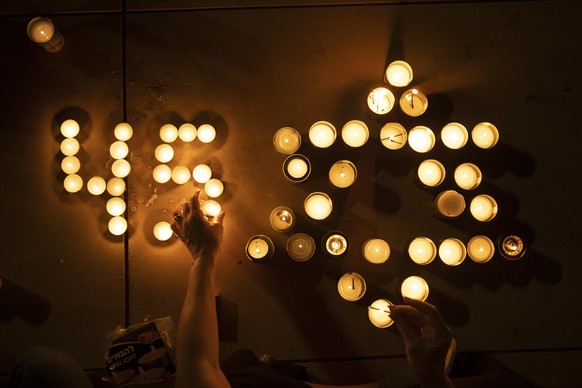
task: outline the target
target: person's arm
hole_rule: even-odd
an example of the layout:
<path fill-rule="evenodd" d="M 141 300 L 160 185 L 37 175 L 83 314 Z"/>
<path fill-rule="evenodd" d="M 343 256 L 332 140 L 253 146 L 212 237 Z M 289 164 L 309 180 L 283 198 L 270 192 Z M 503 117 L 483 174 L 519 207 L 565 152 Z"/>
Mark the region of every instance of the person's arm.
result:
<path fill-rule="evenodd" d="M 218 329 L 215 300 L 215 260 L 222 237 L 222 223 L 224 212 L 215 218 L 210 220 L 205 217 L 200 209 L 199 198 L 199 191 L 190 200 L 176 209 L 172 226 L 173 231 L 178 235 L 192 256 L 192 261 L 186 294 L 182 309 L 177 331 L 176 352 L 177 369 L 176 378 L 176 387 L 208 387 L 217 388 L 230 386 L 219 366 L 219 352 Z"/>

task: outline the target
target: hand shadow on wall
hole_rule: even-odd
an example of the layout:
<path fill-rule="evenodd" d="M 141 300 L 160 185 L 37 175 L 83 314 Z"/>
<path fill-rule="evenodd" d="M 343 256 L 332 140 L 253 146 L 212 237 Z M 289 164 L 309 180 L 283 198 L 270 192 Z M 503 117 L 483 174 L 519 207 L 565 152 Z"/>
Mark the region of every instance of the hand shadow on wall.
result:
<path fill-rule="evenodd" d="M 37 325 L 43 324 L 47 320 L 51 310 L 48 300 L 27 290 L 5 278 L 0 278 L 0 320 L 5 321 L 9 321 L 19 317 L 32 324 Z"/>

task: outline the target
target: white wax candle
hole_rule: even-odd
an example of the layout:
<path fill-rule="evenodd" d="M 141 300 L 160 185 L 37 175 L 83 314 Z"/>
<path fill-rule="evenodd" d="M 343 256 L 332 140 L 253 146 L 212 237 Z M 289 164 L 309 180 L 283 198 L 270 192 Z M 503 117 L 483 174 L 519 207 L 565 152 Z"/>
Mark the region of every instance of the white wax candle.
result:
<path fill-rule="evenodd" d="M 312 237 L 304 233 L 296 233 L 291 236 L 288 240 L 286 245 L 286 249 L 289 255 L 293 260 L 301 262 L 309 260 L 313 255 L 315 251 L 315 243 Z"/>
<path fill-rule="evenodd" d="M 213 141 L 214 140 L 216 136 L 216 132 L 215 128 L 211 125 L 207 124 L 204 124 L 198 127 L 197 136 L 199 140 L 203 143 L 209 143 Z"/>
<path fill-rule="evenodd" d="M 118 196 L 122 195 L 125 191 L 126 187 L 126 185 L 123 179 L 116 177 L 112 177 L 114 178 L 109 179 L 107 183 L 107 188 L 106 188 L 108 193 L 113 196 Z"/>
<path fill-rule="evenodd" d="M 108 200 L 106 204 L 106 209 L 108 213 L 112 216 L 120 216 L 125 212 L 126 208 L 126 204 L 124 200 L 122 198 L 118 197 L 113 197 Z"/>
<path fill-rule="evenodd" d="M 36 43 L 47 43 L 53 37 L 55 30 L 54 26 L 51 20 L 46 18 L 40 17 L 36 17 L 29 22 L 27 30 L 29 38 Z"/>
<path fill-rule="evenodd" d="M 196 182 L 204 184 L 205 183 L 210 179 L 212 175 L 212 171 L 210 167 L 208 165 L 204 164 L 198 164 L 200 165 L 195 166 L 192 172 L 193 177 Z"/>
<path fill-rule="evenodd" d="M 409 132 L 408 137 L 408 142 L 411 148 L 415 151 L 421 153 L 425 153 L 429 151 L 434 147 L 435 141 L 435 137 L 433 132 L 428 128 L 424 126 L 416 126 Z"/>
<path fill-rule="evenodd" d="M 249 259 L 254 262 L 260 262 L 267 259 L 271 257 L 274 251 L 274 246 L 271 239 L 269 237 L 262 235 L 257 235 L 252 237 L 251 237 L 247 243 L 246 250 L 246 254 Z"/>
<path fill-rule="evenodd" d="M 114 135 L 117 140 L 123 141 L 127 141 L 131 138 L 133 134 L 133 130 L 131 126 L 127 123 L 123 122 L 118 124 L 117 124 L 115 128 L 114 129 Z"/>
<path fill-rule="evenodd" d="M 80 148 L 80 145 L 77 139 L 73 138 L 65 138 L 61 143 L 60 148 L 61 152 L 66 156 L 71 156 L 75 155 L 79 152 Z"/>
<path fill-rule="evenodd" d="M 316 220 L 322 220 L 328 217 L 332 210 L 332 203 L 331 199 L 327 194 L 320 192 L 316 192 L 309 194 L 304 203 L 304 209 L 308 216 Z"/>
<path fill-rule="evenodd" d="M 465 207 L 465 201 L 463 196 L 459 193 L 453 190 L 447 190 L 442 192 L 436 197 L 435 202 L 435 209 L 438 214 L 444 217 L 450 218 L 457 217 L 464 211 Z"/>
<path fill-rule="evenodd" d="M 172 236 L 173 232 L 169 223 L 165 221 L 161 221 L 161 222 L 156 223 L 153 230 L 153 233 L 156 239 L 160 241 L 165 241 L 169 240 Z"/>
<path fill-rule="evenodd" d="M 429 294 L 429 288 L 427 283 L 422 277 L 416 276 L 409 276 L 402 282 L 401 287 L 401 295 L 406 298 L 414 299 L 424 301 L 426 300 Z"/>
<path fill-rule="evenodd" d="M 279 232 L 285 232 L 290 230 L 294 226 L 295 222 L 295 215 L 293 211 L 289 207 L 283 206 L 278 206 L 271 211 L 270 217 L 270 221 L 271 227 L 275 230 Z"/>
<path fill-rule="evenodd" d="M 208 197 L 212 198 L 216 198 L 220 196 L 223 192 L 224 190 L 224 185 L 219 179 L 213 178 L 214 179 L 209 179 L 204 185 L 204 190 Z"/>
<path fill-rule="evenodd" d="M 472 190 L 478 187 L 482 179 L 482 175 L 480 170 L 475 164 L 469 163 L 463 163 L 456 168 L 454 174 L 454 178 L 457 185 L 461 188 L 467 190 Z"/>
<path fill-rule="evenodd" d="M 118 159 L 112 164 L 111 169 L 112 172 L 114 176 L 121 178 L 125 177 L 129 174 L 131 170 L 131 166 L 130 164 L 127 160 L 123 159 Z"/>
<path fill-rule="evenodd" d="M 356 301 L 362 298 L 366 291 L 366 283 L 364 279 L 360 274 L 354 272 L 345 273 L 339 280 L 337 286 L 339 294 L 342 298 L 348 301 Z"/>
<path fill-rule="evenodd" d="M 306 162 L 304 160 L 300 159 L 294 159 L 290 161 L 289 162 L 287 168 L 289 175 L 293 177 L 298 179 L 303 177 L 308 171 L 308 166 Z"/>
<path fill-rule="evenodd" d="M 367 102 L 369 109 L 376 114 L 381 115 L 387 114 L 390 110 L 391 111 L 394 105 L 394 96 L 392 92 L 388 89 L 384 87 L 377 87 L 371 91 L 368 95 Z"/>
<path fill-rule="evenodd" d="M 70 174 L 65 177 L 64 182 L 64 187 L 67 192 L 73 193 L 77 192 L 81 189 L 83 185 L 83 181 L 81 177 L 79 175 L 75 174 Z"/>
<path fill-rule="evenodd" d="M 364 244 L 362 248 L 362 254 L 367 261 L 371 263 L 378 264 L 383 263 L 387 261 L 391 253 L 390 248 L 388 243 L 381 239 L 376 238 L 372 239 L 368 239 Z"/>
<path fill-rule="evenodd" d="M 164 183 L 168 182 L 171 178 L 172 176 L 172 172 L 170 167 L 164 164 L 162 164 L 157 166 L 153 169 L 152 174 L 154 180 L 159 183 Z"/>
<path fill-rule="evenodd" d="M 129 153 L 129 149 L 128 144 L 122 141 L 114 141 L 110 146 L 110 154 L 112 158 L 117 159 L 121 159 L 125 158 L 128 154 Z"/>
<path fill-rule="evenodd" d="M 371 304 L 368 308 L 368 316 L 371 323 L 375 326 L 379 328 L 385 328 L 391 326 L 394 322 L 390 316 L 390 307 L 393 304 L 389 301 L 384 299 L 378 299 Z"/>
<path fill-rule="evenodd" d="M 344 143 L 351 147 L 360 147 L 364 145 L 367 141 L 369 137 L 369 131 L 367 126 L 364 122 L 357 120 L 353 120 L 348 122 L 343 126 L 341 134 L 343 139 Z"/>
<path fill-rule="evenodd" d="M 108 224 L 108 228 L 111 234 L 116 235 L 121 235 L 125 233 L 127 229 L 127 222 L 123 217 L 119 216 L 115 216 L 110 219 L 110 220 Z"/>
<path fill-rule="evenodd" d="M 175 141 L 178 137 L 178 130 L 175 125 L 169 124 L 165 124 L 160 128 L 159 133 L 159 135 L 162 141 L 166 142 L 167 143 L 171 143 Z"/>
<path fill-rule="evenodd" d="M 493 243 L 487 236 L 481 235 L 477 235 L 470 239 L 467 245 L 467 249 L 469 257 L 475 262 L 480 263 L 484 263 L 488 261 L 493 257 L 495 248 Z"/>
<path fill-rule="evenodd" d="M 64 173 L 69 174 L 73 174 L 79 171 L 80 167 L 80 162 L 78 158 L 74 156 L 67 156 L 62 160 L 61 164 L 61 168 Z"/>
<path fill-rule="evenodd" d="M 510 260 L 515 260 L 521 258 L 525 254 L 526 248 L 525 244 L 522 238 L 516 235 L 506 235 L 500 240 L 499 245 L 500 252 L 503 257 Z"/>
<path fill-rule="evenodd" d="M 178 135 L 181 140 L 185 142 L 191 142 L 195 140 L 197 135 L 197 130 L 195 126 L 189 123 L 185 123 L 180 126 L 178 130 Z"/>
<path fill-rule="evenodd" d="M 459 239 L 453 238 L 448 238 L 441 242 L 439 249 L 439 256 L 444 263 L 450 266 L 455 266 L 461 264 L 464 260 L 466 256 L 467 251 L 465 246 Z"/>
<path fill-rule="evenodd" d="M 100 195 L 105 192 L 106 188 L 106 182 L 104 178 L 97 176 L 93 176 L 95 177 L 90 178 L 88 182 L 87 183 L 87 188 L 90 193 L 94 195 Z"/>
<path fill-rule="evenodd" d="M 445 146 L 451 149 L 459 149 L 463 147 L 467 142 L 468 138 L 468 132 L 466 127 L 459 123 L 453 122 L 446 125 L 442 128 L 440 136 L 442 141 Z"/>
<path fill-rule="evenodd" d="M 201 208 L 201 209 L 205 216 L 210 217 L 218 216 L 220 214 L 221 210 L 221 206 L 217 201 L 213 200 L 207 200 L 202 203 Z"/>
<path fill-rule="evenodd" d="M 340 256 L 347 252 L 348 246 L 348 242 L 346 238 L 342 234 L 338 233 L 329 233 L 324 239 L 324 244 L 325 250 L 329 255 L 334 256 Z"/>
<path fill-rule="evenodd" d="M 187 183 L 190 179 L 191 177 L 191 173 L 188 167 L 184 166 L 177 166 L 172 169 L 171 178 L 176 184 L 183 184 Z"/>
<path fill-rule="evenodd" d="M 428 106 L 428 99 L 426 95 L 422 92 L 416 89 L 411 89 L 403 93 L 401 97 L 399 102 L 401 110 L 406 114 L 412 117 L 417 117 L 423 114 L 427 110 Z"/>
<path fill-rule="evenodd" d="M 301 142 L 301 137 L 298 131 L 293 128 L 289 127 L 283 127 L 278 130 L 275 134 L 273 140 L 275 150 L 279 153 L 283 155 L 289 155 L 293 154 L 300 148 Z"/>
<path fill-rule="evenodd" d="M 351 162 L 347 160 L 342 160 L 333 164 L 329 171 L 329 179 L 331 183 L 335 186 L 339 188 L 346 188 L 350 186 L 355 182 L 357 175 L 357 170 L 355 165 Z"/>
<path fill-rule="evenodd" d="M 426 237 L 416 237 L 410 244 L 408 248 L 408 253 L 410 258 L 416 263 L 422 265 L 428 264 L 432 262 L 436 256 L 436 247 L 433 241 Z"/>
<path fill-rule="evenodd" d="M 157 146 L 154 152 L 155 157 L 158 161 L 162 163 L 166 163 L 170 161 L 174 156 L 174 151 L 172 147 L 168 144 L 162 144 L 158 146 Z"/>
<path fill-rule="evenodd" d="M 326 148 L 332 145 L 336 139 L 337 133 L 335 127 L 331 123 L 324 121 L 319 121 L 312 125 L 309 131 L 309 139 L 313 145 L 319 148 Z"/>
<path fill-rule="evenodd" d="M 66 119 L 61 125 L 60 130 L 62 135 L 67 138 L 77 136 L 80 131 L 80 127 L 79 125 L 75 120 L 71 119 Z"/>
<path fill-rule="evenodd" d="M 488 122 L 483 122 L 476 125 L 473 129 L 471 135 L 473 142 L 479 147 L 485 149 L 491 148 L 497 144 L 499 137 L 499 132 L 495 125 Z"/>
<path fill-rule="evenodd" d="M 406 144 L 408 136 L 407 132 L 401 124 L 397 123 L 386 123 L 382 128 L 380 132 L 380 139 L 383 145 L 387 148 L 391 150 L 397 150 L 402 148 Z"/>
<path fill-rule="evenodd" d="M 474 218 L 479 221 L 483 222 L 487 222 L 492 220 L 496 215 L 498 210 L 497 203 L 490 195 L 481 194 L 473 198 L 470 205 L 470 211 Z"/>
<path fill-rule="evenodd" d="M 390 63 L 385 72 L 385 77 L 387 82 L 391 85 L 397 87 L 404 87 L 410 84 L 413 78 L 413 72 L 411 67 L 406 61 L 397 60 Z"/>
<path fill-rule="evenodd" d="M 444 166 L 438 161 L 433 159 L 429 159 L 424 161 L 420 164 L 417 172 L 419 180 L 426 186 L 433 187 L 437 186 L 442 183 L 445 177 L 446 173 Z"/>

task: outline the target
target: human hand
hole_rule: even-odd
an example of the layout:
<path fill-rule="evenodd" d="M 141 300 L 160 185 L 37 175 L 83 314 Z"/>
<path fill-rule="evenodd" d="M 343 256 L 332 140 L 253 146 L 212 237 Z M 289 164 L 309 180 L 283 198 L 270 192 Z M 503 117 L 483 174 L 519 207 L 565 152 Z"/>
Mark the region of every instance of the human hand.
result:
<path fill-rule="evenodd" d="M 205 254 L 209 254 L 213 255 L 218 249 L 222 241 L 223 231 L 223 227 L 222 223 L 224 216 L 224 211 L 214 217 L 208 217 L 204 215 L 200 207 L 200 202 L 199 198 L 200 192 L 199 189 L 191 198 L 190 200 L 178 205 L 174 212 L 173 221 L 171 226 L 173 231 L 181 240 L 195 259 Z"/>
<path fill-rule="evenodd" d="M 451 387 L 452 385 L 445 371 L 445 363 L 453 338 L 450 328 L 446 325 L 437 308 L 431 304 L 413 299 L 405 298 L 406 305 L 395 305 L 390 307 L 390 314 L 403 338 L 410 368 L 415 373 L 422 387 Z"/>

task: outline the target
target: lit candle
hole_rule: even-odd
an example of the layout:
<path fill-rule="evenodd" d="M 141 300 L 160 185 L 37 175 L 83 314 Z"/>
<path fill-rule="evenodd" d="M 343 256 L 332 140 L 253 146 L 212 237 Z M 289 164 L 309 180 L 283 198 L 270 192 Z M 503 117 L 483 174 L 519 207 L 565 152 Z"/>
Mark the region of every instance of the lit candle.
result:
<path fill-rule="evenodd" d="M 283 164 L 283 168 L 284 176 L 290 181 L 296 183 L 301 182 L 307 179 L 311 171 L 311 166 L 309 160 L 305 156 L 298 154 L 294 154 L 286 158 Z"/>
<path fill-rule="evenodd" d="M 110 195 L 114 196 L 118 196 L 122 195 L 125 191 L 126 187 L 126 185 L 123 179 L 116 177 L 112 177 L 114 178 L 109 179 L 107 183 L 107 191 Z"/>
<path fill-rule="evenodd" d="M 213 178 L 214 179 L 209 179 L 204 185 L 204 190 L 208 197 L 212 198 L 216 198 L 218 197 L 223 193 L 224 189 L 224 185 L 219 179 Z"/>
<path fill-rule="evenodd" d="M 371 304 L 368 308 L 368 316 L 371 323 L 375 326 L 379 328 L 386 328 L 392 325 L 394 322 L 390 316 L 390 307 L 393 304 L 389 301 L 384 299 L 378 299 Z"/>
<path fill-rule="evenodd" d="M 442 192 L 436 197 L 435 201 L 435 205 L 434 209 L 437 215 L 448 218 L 452 218 L 457 217 L 462 214 L 465 208 L 465 202 L 464 198 L 461 194 L 456 191 L 452 190 L 447 190 Z"/>
<path fill-rule="evenodd" d="M 397 123 L 386 123 L 382 128 L 380 132 L 380 138 L 383 145 L 387 148 L 391 150 L 397 150 L 402 148 L 406 144 L 408 136 L 407 132 L 401 124 Z"/>
<path fill-rule="evenodd" d="M 408 248 L 408 253 L 411 259 L 416 263 L 422 265 L 428 264 L 432 262 L 436 256 L 436 247 L 433 241 L 426 237 L 416 237 L 410 244 Z"/>
<path fill-rule="evenodd" d="M 406 62 L 398 60 L 389 64 L 385 72 L 385 77 L 387 82 L 391 85 L 397 87 L 404 87 L 410 84 L 413 78 L 413 72 L 411 66 Z"/>
<path fill-rule="evenodd" d="M 459 123 L 453 122 L 448 124 L 443 127 L 440 134 L 442 142 L 447 147 L 451 149 L 459 149 L 463 147 L 467 142 L 468 138 L 468 132 L 466 127 Z"/>
<path fill-rule="evenodd" d="M 188 167 L 182 166 L 177 166 L 172 169 L 171 178 L 176 184 L 183 184 L 187 183 L 190 179 L 191 177 L 191 173 Z"/>
<path fill-rule="evenodd" d="M 110 219 L 110 220 L 108 224 L 108 228 L 111 234 L 118 236 L 123 234 L 126 232 L 127 228 L 127 222 L 123 217 L 119 216 L 115 216 Z"/>
<path fill-rule="evenodd" d="M 319 148 L 326 148 L 332 145 L 335 140 L 337 135 L 335 127 L 331 123 L 324 121 L 319 121 L 312 125 L 309 131 L 309 139 L 313 145 Z"/>
<path fill-rule="evenodd" d="M 114 141 L 110 146 L 110 154 L 112 158 L 117 159 L 121 159 L 125 158 L 128 154 L 129 150 L 128 144 L 122 141 Z"/>
<path fill-rule="evenodd" d="M 200 165 L 195 166 L 192 172 L 193 177 L 196 182 L 204 184 L 205 183 L 210 179 L 212 175 L 212 171 L 210 167 L 208 165 L 204 164 L 198 164 Z"/>
<path fill-rule="evenodd" d="M 157 166 L 153 169 L 152 174 L 154 180 L 159 183 L 164 183 L 168 182 L 171 178 L 172 176 L 172 172 L 170 167 L 164 164 L 162 164 Z"/>
<path fill-rule="evenodd" d="M 429 187 L 433 187 L 437 186 L 442 183 L 445 177 L 446 172 L 444 166 L 438 161 L 433 159 L 429 159 L 424 161 L 420 164 L 417 172 L 419 180 L 425 185 Z"/>
<path fill-rule="evenodd" d="M 310 259 L 313 255 L 315 251 L 315 243 L 313 239 L 310 235 L 303 233 L 298 233 L 291 235 L 287 242 L 286 247 L 287 252 L 290 257 L 294 260 L 300 262 L 306 261 Z"/>
<path fill-rule="evenodd" d="M 390 254 L 390 249 L 389 244 L 385 241 L 381 239 L 373 238 L 375 239 L 368 239 L 364 244 L 362 248 L 362 254 L 367 261 L 371 263 L 377 264 L 381 264 L 385 262 L 389 258 Z"/>
<path fill-rule="evenodd" d="M 524 256 L 526 249 L 523 239 L 516 235 L 507 235 L 502 237 L 499 241 L 499 249 L 502 256 L 507 259 L 511 260 L 515 260 L 519 259 Z"/>
<path fill-rule="evenodd" d="M 435 138 L 434 134 L 430 128 L 423 126 L 415 126 L 409 133 L 408 138 L 408 142 L 411 148 L 415 151 L 421 153 L 425 153 L 431 150 L 434 146 L 435 142 Z"/>
<path fill-rule="evenodd" d="M 364 145 L 367 141 L 369 137 L 369 131 L 367 126 L 364 122 L 357 120 L 353 120 L 348 122 L 343 126 L 341 134 L 343 140 L 348 146 L 353 147 L 360 147 Z"/>
<path fill-rule="evenodd" d="M 332 210 L 332 203 L 331 199 L 327 194 L 320 192 L 316 192 L 309 194 L 304 203 L 305 212 L 306 212 L 308 216 L 316 220 L 322 220 L 328 217 Z"/>
<path fill-rule="evenodd" d="M 171 143 L 175 141 L 178 137 L 178 130 L 175 125 L 169 124 L 165 124 L 160 128 L 159 133 L 159 135 L 162 141 L 166 142 L 167 143 Z"/>
<path fill-rule="evenodd" d="M 479 147 L 485 149 L 491 148 L 497 144 L 499 137 L 499 132 L 495 125 L 488 122 L 483 122 L 476 125 L 473 129 L 471 135 L 473 142 Z"/>
<path fill-rule="evenodd" d="M 106 182 L 104 178 L 97 176 L 93 176 L 95 177 L 90 178 L 88 182 L 87 183 L 87 188 L 90 193 L 94 195 L 100 195 L 105 192 L 106 188 Z"/>
<path fill-rule="evenodd" d="M 483 222 L 487 222 L 492 220 L 496 215 L 498 210 L 497 203 L 491 196 L 483 194 L 475 196 L 470 204 L 470 211 L 474 218 L 479 221 Z"/>
<path fill-rule="evenodd" d="M 51 20 L 43 17 L 36 17 L 30 21 L 27 27 L 27 32 L 30 39 L 44 48 L 49 52 L 57 52 L 61 50 L 64 44 L 64 38 L 60 31 L 55 28 Z"/>
<path fill-rule="evenodd" d="M 348 301 L 356 301 L 362 298 L 366 291 L 366 283 L 364 279 L 360 274 L 354 272 L 345 273 L 339 280 L 337 286 L 339 294 L 342 298 Z"/>
<path fill-rule="evenodd" d="M 106 204 L 106 209 L 108 213 L 112 216 L 120 216 L 125 212 L 126 208 L 126 204 L 124 200 L 122 198 L 118 197 L 113 197 L 108 200 Z"/>
<path fill-rule="evenodd" d="M 191 142 L 196 139 L 197 134 L 197 130 L 195 126 L 189 123 L 185 123 L 180 126 L 178 130 L 178 135 L 181 140 L 185 142 Z"/>
<path fill-rule="evenodd" d="M 221 211 L 221 206 L 217 201 L 213 200 L 207 200 L 202 203 L 201 209 L 205 216 L 210 217 L 214 217 L 219 215 Z"/>
<path fill-rule="evenodd" d="M 283 127 L 278 130 L 275 134 L 273 139 L 274 147 L 277 152 L 282 155 L 289 155 L 293 154 L 300 148 L 301 142 L 301 137 L 298 131 L 293 128 L 289 127 Z"/>
<path fill-rule="evenodd" d="M 156 239 L 160 241 L 165 241 L 169 240 L 172 236 L 173 232 L 169 223 L 165 221 L 161 221 L 161 222 L 156 223 L 153 230 L 153 233 Z"/>
<path fill-rule="evenodd" d="M 416 276 L 409 276 L 402 282 L 401 287 L 401 295 L 405 298 L 414 299 L 422 301 L 426 300 L 429 294 L 429 288 L 427 283 L 422 277 Z"/>
<path fill-rule="evenodd" d="M 250 238 L 245 249 L 247 257 L 254 262 L 260 262 L 269 258 L 273 255 L 274 250 L 274 246 L 270 238 L 266 236 L 262 235 L 257 235 Z"/>
<path fill-rule="evenodd" d="M 114 176 L 121 178 L 125 177 L 129 174 L 131 170 L 131 166 L 129 162 L 127 160 L 123 159 L 118 159 L 112 164 L 111 169 L 112 172 Z"/>
<path fill-rule="evenodd" d="M 290 231 L 293 227 L 295 223 L 295 215 L 293 211 L 289 207 L 285 206 L 278 206 L 271 211 L 270 217 L 270 221 L 271 227 L 275 230 L 279 232 L 285 232 Z"/>
<path fill-rule="evenodd" d="M 127 141 L 131 138 L 133 134 L 133 130 L 131 126 L 127 123 L 123 122 L 118 124 L 117 124 L 115 128 L 114 129 L 114 135 L 117 140 L 123 141 Z"/>
<path fill-rule="evenodd" d="M 172 147 L 168 144 L 160 144 L 162 145 L 157 146 L 154 152 L 155 156 L 155 157 L 158 161 L 162 163 L 166 163 L 170 161 L 174 156 L 174 151 Z"/>
<path fill-rule="evenodd" d="M 424 93 L 416 89 L 410 89 L 403 93 L 400 99 L 399 103 L 402 111 L 406 114 L 413 117 L 417 117 L 423 114 L 427 110 L 428 106 L 428 99 Z"/>
<path fill-rule="evenodd" d="M 67 192 L 73 193 L 77 192 L 81 189 L 83 185 L 83 181 L 81 177 L 79 175 L 75 174 L 70 174 L 65 177 L 64 182 L 64 187 Z"/>
<path fill-rule="evenodd" d="M 472 190 L 478 187 L 482 179 L 482 175 L 480 170 L 475 164 L 469 163 L 463 163 L 456 168 L 454 174 L 454 178 L 457 185 L 461 188 L 467 190 Z"/>
<path fill-rule="evenodd" d="M 76 155 L 79 151 L 80 149 L 80 145 L 78 141 L 74 138 L 65 138 L 61 143 L 60 148 L 61 152 L 66 156 L 71 156 Z"/>
<path fill-rule="evenodd" d="M 493 243 L 487 236 L 481 235 L 477 235 L 470 239 L 467 245 L 467 249 L 469 257 L 475 262 L 480 263 L 484 263 L 489 261 L 493 257 L 495 249 Z"/>
<path fill-rule="evenodd" d="M 60 130 L 62 135 L 67 138 L 73 137 L 77 136 L 80 131 L 80 127 L 79 125 L 75 120 L 71 119 L 66 119 L 61 125 Z"/>
<path fill-rule="evenodd" d="M 329 179 L 333 185 L 339 188 L 346 188 L 350 186 L 355 182 L 357 175 L 357 170 L 355 165 L 351 162 L 347 160 L 342 160 L 333 164 L 329 171 Z"/>
<path fill-rule="evenodd" d="M 62 160 L 61 164 L 61 168 L 64 173 L 69 174 L 73 174 L 79 171 L 80 167 L 80 162 L 78 158 L 74 156 L 67 156 Z"/>
<path fill-rule="evenodd" d="M 371 91 L 368 95 L 367 102 L 369 109 L 374 113 L 380 115 L 388 114 L 387 113 L 393 109 L 395 99 L 393 93 L 388 89 L 384 87 L 377 87 Z"/>
<path fill-rule="evenodd" d="M 322 243 L 325 253 L 333 257 L 340 257 L 346 253 L 348 249 L 348 242 L 345 236 L 338 232 L 329 232 L 324 237 Z"/>
<path fill-rule="evenodd" d="M 216 136 L 216 132 L 215 128 L 211 125 L 207 124 L 204 124 L 198 127 L 197 136 L 199 140 L 203 143 L 209 143 L 213 141 L 214 140 Z"/>
<path fill-rule="evenodd" d="M 444 263 L 450 266 L 455 266 L 461 264 L 464 260 L 466 256 L 467 251 L 465 246 L 459 239 L 453 238 L 448 238 L 441 242 L 439 249 L 439 256 Z"/>

